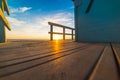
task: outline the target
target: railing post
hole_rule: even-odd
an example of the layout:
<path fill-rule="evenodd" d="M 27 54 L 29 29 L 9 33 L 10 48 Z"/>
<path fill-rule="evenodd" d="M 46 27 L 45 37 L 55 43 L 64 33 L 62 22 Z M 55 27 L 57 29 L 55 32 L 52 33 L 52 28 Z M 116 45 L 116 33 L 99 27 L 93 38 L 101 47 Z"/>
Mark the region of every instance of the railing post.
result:
<path fill-rule="evenodd" d="M 74 30 L 72 28 L 72 41 L 73 39 L 73 32 Z"/>
<path fill-rule="evenodd" d="M 63 40 L 65 40 L 65 36 L 67 35 L 71 35 L 71 38 L 73 41 L 74 37 L 74 30 L 76 29 L 72 28 L 62 25 L 50 22 L 47 23 L 50 25 L 50 32 L 48 32 L 50 35 L 50 40 L 53 40 L 53 36 L 54 34 L 58 34 L 63 36 Z M 63 28 L 63 32 L 62 33 L 60 32 L 53 32 L 53 27 L 62 27 Z M 71 30 L 71 33 L 66 33 L 66 31 L 64 30 L 69 29 Z"/>
<path fill-rule="evenodd" d="M 65 40 L 65 27 L 63 27 L 63 40 Z"/>
<path fill-rule="evenodd" d="M 53 25 L 50 25 L 50 40 L 53 40 Z"/>

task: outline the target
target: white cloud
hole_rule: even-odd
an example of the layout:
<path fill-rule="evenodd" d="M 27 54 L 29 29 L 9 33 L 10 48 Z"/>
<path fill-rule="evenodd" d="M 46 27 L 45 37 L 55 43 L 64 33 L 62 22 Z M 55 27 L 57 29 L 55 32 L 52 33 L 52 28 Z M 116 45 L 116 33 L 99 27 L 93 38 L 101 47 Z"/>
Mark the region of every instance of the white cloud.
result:
<path fill-rule="evenodd" d="M 64 13 L 57 13 L 49 15 L 47 15 L 41 18 L 42 17 L 39 17 L 35 20 L 41 25 L 46 26 L 49 20 L 51 22 L 57 23 L 68 26 L 73 27 L 74 23 L 73 25 L 74 21 L 73 23 L 73 15 L 70 13 L 65 12 L 67 13 L 62 12 Z"/>
<path fill-rule="evenodd" d="M 23 13 L 27 11 L 32 9 L 32 7 L 21 7 L 19 8 L 11 8 L 11 13 Z"/>
<path fill-rule="evenodd" d="M 32 9 L 32 7 L 23 7 L 19 9 L 21 10 L 19 11 L 24 12 Z"/>
<path fill-rule="evenodd" d="M 37 37 L 35 38 L 39 38 L 38 39 L 42 37 L 43 38 L 47 37 L 45 38 L 49 39 L 49 35 L 48 33 L 50 29 L 49 28 L 48 22 L 50 21 L 56 23 L 57 23 L 68 26 L 73 27 L 73 22 L 74 24 L 73 19 L 73 15 L 70 13 L 64 12 L 62 13 L 58 13 L 50 14 L 42 16 L 38 16 L 34 18 L 31 19 L 31 22 L 26 21 L 28 20 L 25 21 L 19 20 L 15 18 L 7 17 L 7 18 L 11 24 L 12 30 L 11 32 L 7 32 L 8 36 L 9 39 L 9 36 L 14 36 L 12 37 L 17 36 L 26 36 L 26 37 L 23 38 L 32 38 L 27 36 Z"/>
<path fill-rule="evenodd" d="M 22 26 L 22 25 L 26 23 L 23 21 L 21 21 L 15 18 L 11 17 L 6 17 L 9 22 L 10 22 L 12 26 Z"/>

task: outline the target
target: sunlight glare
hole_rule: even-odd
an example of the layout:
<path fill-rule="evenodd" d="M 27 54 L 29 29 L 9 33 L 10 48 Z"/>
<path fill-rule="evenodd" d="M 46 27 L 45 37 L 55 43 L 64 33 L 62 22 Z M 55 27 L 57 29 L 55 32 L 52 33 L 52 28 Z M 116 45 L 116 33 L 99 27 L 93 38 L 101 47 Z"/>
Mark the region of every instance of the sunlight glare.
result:
<path fill-rule="evenodd" d="M 60 36 L 59 35 L 55 35 L 54 38 L 56 40 L 60 40 Z"/>

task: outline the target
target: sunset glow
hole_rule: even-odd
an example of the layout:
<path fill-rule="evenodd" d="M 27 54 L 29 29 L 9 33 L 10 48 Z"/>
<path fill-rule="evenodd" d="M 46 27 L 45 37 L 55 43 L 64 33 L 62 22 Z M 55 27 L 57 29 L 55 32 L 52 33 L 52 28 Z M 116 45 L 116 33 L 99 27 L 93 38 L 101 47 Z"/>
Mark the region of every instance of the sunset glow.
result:
<path fill-rule="evenodd" d="M 56 40 L 60 40 L 62 38 L 58 35 L 54 35 L 54 39 Z"/>
<path fill-rule="evenodd" d="M 64 4 L 62 0 L 56 0 L 52 1 L 48 0 L 36 0 L 38 1 L 32 0 L 6 0 L 8 1 L 8 5 L 10 9 L 10 16 L 5 15 L 7 19 L 10 24 L 12 30 L 10 31 L 7 30 L 6 34 L 7 38 L 8 39 L 45 39 L 50 40 L 49 35 L 48 33 L 50 29 L 50 25 L 49 27 L 48 22 L 52 22 L 57 23 L 68 26 L 74 26 L 74 6 L 71 0 L 64 0 Z M 62 6 L 57 6 L 60 4 L 62 4 Z M 58 31 L 61 31 L 59 28 Z M 59 37 L 56 38 L 59 39 Z M 55 6 L 50 6 L 53 5 Z"/>

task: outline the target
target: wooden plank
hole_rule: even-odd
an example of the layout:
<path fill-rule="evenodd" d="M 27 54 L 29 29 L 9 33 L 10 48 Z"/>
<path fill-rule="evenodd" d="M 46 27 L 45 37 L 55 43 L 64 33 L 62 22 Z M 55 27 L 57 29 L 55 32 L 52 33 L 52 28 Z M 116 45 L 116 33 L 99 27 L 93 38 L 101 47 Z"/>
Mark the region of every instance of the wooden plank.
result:
<path fill-rule="evenodd" d="M 80 43 L 63 41 L 62 43 L 60 40 L 60 43 L 55 41 L 50 41 L 50 43 L 47 43 L 47 40 L 43 45 L 39 43 L 26 43 L 25 41 L 23 48 L 27 50 L 26 51 L 25 53 L 28 51 L 33 51 L 32 54 L 34 54 L 37 52 L 34 50 L 38 50 L 38 53 L 42 53 L 42 50 L 45 51 L 49 49 L 52 49 L 58 52 L 53 52 L 51 51 L 46 54 L 42 54 L 42 55 L 28 57 L 23 59 L 19 59 L 11 61 L 5 62 L 6 63 L 1 63 L 0 66 L 4 65 L 8 65 L 10 64 L 10 66 L 4 67 L 2 68 L 1 66 L 0 71 L 0 80 L 15 80 L 19 79 L 24 80 L 30 79 L 37 80 L 88 80 L 88 75 L 89 75 L 92 69 L 95 69 L 95 72 L 93 77 L 92 80 L 100 79 L 105 80 L 119 80 L 119 74 L 116 65 L 115 59 L 113 55 L 112 51 L 109 45 L 106 45 L 106 48 L 104 49 L 105 44 L 87 43 Z M 99 64 L 97 68 L 93 65 L 97 62 L 99 58 Z M 24 51 L 19 53 L 19 54 L 24 55 L 26 54 L 21 54 L 25 51 L 21 48 L 17 48 L 20 50 L 22 49 Z M 13 48 L 17 47 L 17 43 L 21 44 L 21 42 L 17 42 L 15 47 L 14 45 Z M 16 54 L 17 54 L 18 50 L 15 49 L 14 48 L 14 52 L 16 50 Z M 9 51 L 7 51 L 7 47 L 6 49 L 6 53 Z M 8 52 L 12 53 L 12 50 Z M 2 74 L 3 75 L 6 74 L 3 78 Z M 15 63 L 16 64 L 12 65 L 11 64 Z M 0 54 L 1 57 L 3 55 L 1 54 Z M 43 57 L 44 58 L 39 58 L 39 57 Z M 101 58 L 101 54 L 103 54 L 102 56 Z M 15 45 L 12 43 L 11 43 L 11 44 Z M 5 54 L 8 55 L 10 55 L 9 54 Z M 19 57 L 20 56 L 16 55 L 17 56 Z M 11 60 L 13 58 L 12 56 Z M 18 46 L 20 46 L 19 44 Z M 15 55 L 14 53 L 13 55 Z M 36 48 L 38 49 L 35 49 Z M 46 49 L 43 49 L 44 48 Z M 48 55 L 50 56 L 47 56 Z M 30 61 L 27 61 L 28 60 Z M 19 63 L 20 62 L 22 63 Z M 90 80 L 90 77 L 89 79 Z"/>
<path fill-rule="evenodd" d="M 15 66 L 10 68 L 10 67 L 5 70 L 8 71 L 9 71 L 22 68 L 36 64 L 37 64 L 45 60 L 50 60 L 48 59 L 56 58 L 58 59 L 55 60 L 50 62 L 43 65 L 39 65 L 35 67 L 33 67 L 30 69 L 28 69 L 22 72 L 16 73 L 13 75 L 8 76 L 0 78 L 2 80 L 2 79 L 7 80 L 7 79 L 12 80 L 10 79 L 15 80 L 19 78 L 23 80 L 29 79 L 31 78 L 35 80 L 39 79 L 42 80 L 56 80 L 64 78 L 63 76 L 64 76 L 69 80 L 77 79 L 84 80 L 84 77 L 85 79 L 87 72 L 88 74 L 88 70 L 92 67 L 92 65 L 98 57 L 101 52 L 101 50 L 104 48 L 101 46 L 94 46 L 93 44 L 93 47 L 85 48 L 84 49 L 80 48 L 76 49 L 77 50 L 72 50 L 67 52 L 61 53 L 58 55 L 53 56 L 50 58 L 51 57 L 41 60 L 39 60 L 32 62 L 22 65 L 21 66 L 21 67 L 17 65 L 15 68 Z M 63 53 L 64 55 L 67 54 L 72 54 L 65 57 L 62 57 Z M 61 58 L 58 58 L 57 57 L 61 56 Z M 27 77 L 22 77 L 23 75 Z M 92 54 L 90 53 L 88 52 L 92 52 Z M 93 49 L 97 48 L 96 49 L 96 50 Z M 39 75 L 39 76 L 37 75 L 38 73 Z M 30 75 L 29 76 L 29 77 L 26 76 Z M 89 60 L 89 65 L 88 63 Z M 89 54 L 89 58 L 88 56 Z M 3 73 L 5 73 L 4 71 Z M 62 77 L 61 75 L 62 73 Z M 96 54 L 97 53 L 99 54 Z M 2 70 L 1 71 L 2 73 Z M 56 77 L 53 77 L 54 76 Z"/>
<path fill-rule="evenodd" d="M 5 5 L 3 0 L 2 1 L 1 5 L 2 4 L 1 10 L 2 8 L 3 14 L 4 12 L 4 8 L 5 10 L 4 5 Z"/>
<path fill-rule="evenodd" d="M 73 32 L 73 28 L 72 31 L 72 41 L 73 39 L 73 34 L 74 36 Z"/>
<path fill-rule="evenodd" d="M 8 29 L 9 30 L 11 30 L 10 25 L 4 15 L 1 9 L 0 10 L 0 16 L 2 19 L 5 25 Z"/>
<path fill-rule="evenodd" d="M 49 29 L 53 29 L 53 27 L 53 26 L 62 27 L 63 29 L 63 33 L 57 32 L 53 32 L 53 30 L 52 30 L 49 32 L 48 32 L 50 35 L 50 39 L 53 40 L 53 34 L 56 34 L 63 35 L 63 40 L 65 40 L 65 35 L 72 35 L 72 39 L 73 39 L 73 35 L 75 34 L 71 33 L 72 34 L 66 33 L 65 34 L 65 29 L 71 29 L 73 33 L 73 30 L 74 30 L 76 29 L 72 28 L 62 25 L 50 22 L 47 23 L 51 26 L 52 26 L 52 28 Z"/>
<path fill-rule="evenodd" d="M 68 48 L 73 48 L 71 47 L 75 48 L 72 46 L 68 46 L 71 45 L 76 45 L 77 47 L 76 43 L 74 43 L 70 41 L 63 41 L 65 42 L 61 41 L 57 41 L 59 42 L 57 43 L 54 41 L 50 42 L 52 41 L 43 41 L 29 42 L 30 41 L 26 42 L 22 41 L 24 42 L 14 42 L 5 44 L 0 46 L 0 54 L 1 52 L 0 57 L 0 62 L 7 61 L 5 60 L 10 61 L 12 59 L 20 58 L 34 55 L 38 55 L 39 53 L 39 55 L 43 53 L 43 54 L 47 53 L 54 52 L 56 51 L 55 46 L 59 44 L 59 46 L 58 46 L 60 51 L 61 51 Z M 83 45 L 82 42 L 81 45 Z M 12 55 L 9 55 L 10 54 Z"/>
<path fill-rule="evenodd" d="M 119 69 L 120 72 L 120 44 L 111 44 L 114 55 L 116 60 L 116 64 L 118 65 Z"/>
<path fill-rule="evenodd" d="M 103 53 L 100 58 L 93 71 L 91 75 L 88 80 L 100 80 L 98 79 L 105 80 L 119 80 L 120 78 L 118 68 L 116 64 L 116 59 L 115 61 L 114 55 L 110 46 L 109 46 L 107 47 L 106 47 L 105 51 Z"/>
<path fill-rule="evenodd" d="M 112 45 L 116 52 L 119 57 L 120 60 L 120 43 L 113 43 Z"/>
<path fill-rule="evenodd" d="M 4 43 L 5 41 L 5 28 L 3 20 L 0 18 L 0 43 Z"/>
<path fill-rule="evenodd" d="M 41 65 L 45 63 L 56 59 L 61 57 L 66 56 L 70 54 L 72 54 L 72 52 L 76 52 L 74 51 L 79 50 L 85 48 L 83 47 L 80 48 L 79 46 L 78 48 L 67 50 L 69 51 L 59 52 L 59 54 L 57 53 L 58 54 L 53 53 L 49 53 L 51 54 L 51 56 L 47 56 L 43 58 L 35 58 L 34 60 L 26 61 L 28 62 L 25 61 L 21 63 L 12 65 L 10 66 L 1 68 L 0 70 L 1 74 L 0 72 L 0 77 L 6 76 L 11 74 L 15 74 L 14 73 L 23 71 L 29 69 L 38 65 Z M 29 65 L 30 64 L 32 65 Z M 23 67 L 20 67 L 21 66 Z"/>
<path fill-rule="evenodd" d="M 69 29 L 71 29 L 76 30 L 73 28 L 69 27 L 59 24 L 51 22 L 48 22 L 49 25 L 53 25 L 59 27 L 63 27 Z"/>
<path fill-rule="evenodd" d="M 6 14 L 10 15 L 10 11 L 8 7 L 7 1 L 5 0 L 3 0 L 4 4 L 4 10 L 8 13 Z"/>
<path fill-rule="evenodd" d="M 8 57 L 7 59 L 6 56 L 0 57 L 0 58 L 4 58 L 7 60 L 4 60 L 0 61 L 0 69 L 2 66 L 14 64 L 15 62 L 15 65 L 17 61 L 17 63 L 22 61 L 23 62 L 26 60 L 34 59 L 37 58 L 49 55 L 51 55 L 51 53 L 58 54 L 56 53 L 61 53 L 67 51 L 75 49 L 77 47 L 81 47 L 79 46 L 83 47 L 84 45 L 85 44 L 81 44 L 77 45 L 69 43 L 70 44 L 74 46 L 69 46 L 66 44 L 67 45 L 63 45 L 58 49 L 60 50 L 57 50 L 53 48 L 51 47 L 53 46 L 49 47 L 44 46 L 46 47 L 42 47 L 46 49 L 42 49 L 41 47 L 41 50 L 36 49 L 38 50 L 37 51 L 33 50 L 35 51 L 29 50 L 31 52 L 27 53 L 29 51 L 24 51 L 24 49 L 22 53 L 23 53 L 23 52 L 27 54 L 21 54 L 17 55 L 18 54 L 16 50 L 15 52 L 17 53 L 15 54 L 12 53 L 11 55 L 9 55 L 10 53 L 7 55 Z M 14 56 L 11 56 L 12 55 Z"/>
<path fill-rule="evenodd" d="M 53 32 L 53 25 L 50 25 L 50 32 Z M 50 40 L 53 40 L 53 33 L 50 33 Z"/>
<path fill-rule="evenodd" d="M 65 27 L 63 27 L 63 40 L 65 40 Z"/>
<path fill-rule="evenodd" d="M 57 32 L 48 32 L 50 35 L 51 33 L 54 34 L 63 35 L 63 33 Z M 64 34 L 67 35 L 71 35 L 73 34 L 67 33 Z M 73 35 L 75 35 L 74 33 Z"/>

